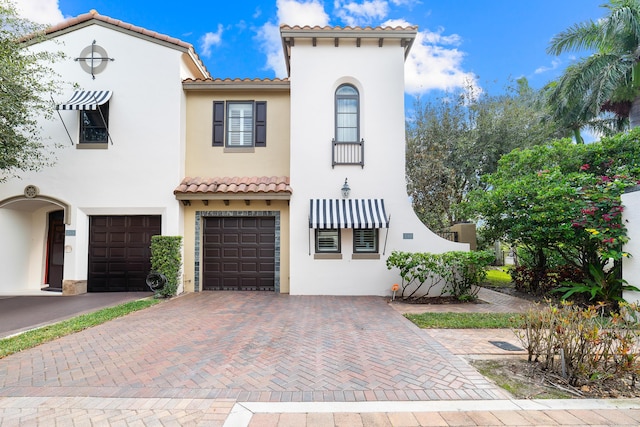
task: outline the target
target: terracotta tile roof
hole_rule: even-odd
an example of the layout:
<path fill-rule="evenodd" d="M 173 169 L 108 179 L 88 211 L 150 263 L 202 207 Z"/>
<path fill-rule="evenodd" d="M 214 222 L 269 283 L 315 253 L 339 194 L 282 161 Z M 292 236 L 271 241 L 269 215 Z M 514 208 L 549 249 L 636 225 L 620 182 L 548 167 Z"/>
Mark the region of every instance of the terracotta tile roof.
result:
<path fill-rule="evenodd" d="M 245 196 L 250 194 L 277 195 L 285 196 L 291 194 L 292 190 L 290 186 L 289 177 L 284 176 L 278 177 L 274 176 L 270 177 L 264 176 L 260 177 L 254 176 L 252 177 L 223 177 L 205 178 L 197 177 L 193 178 L 189 177 L 184 178 L 178 187 L 174 190 L 174 194 L 179 199 L 189 195 L 198 196 Z"/>
<path fill-rule="evenodd" d="M 306 39 L 312 39 L 314 48 L 316 45 L 316 39 L 333 39 L 336 47 L 340 46 L 340 40 L 343 39 L 347 40 L 352 39 L 356 39 L 356 46 L 360 47 L 361 39 L 376 40 L 381 48 L 386 41 L 400 41 L 400 46 L 404 49 L 405 59 L 406 59 L 417 34 L 418 26 L 412 26 L 363 27 L 315 26 L 291 26 L 284 24 L 280 26 L 280 32 L 286 64 L 287 74 L 290 75 L 290 66 L 291 50 L 295 43 L 295 38 Z"/>
<path fill-rule="evenodd" d="M 194 59 L 203 70 L 208 74 L 206 68 L 191 44 L 185 42 L 176 38 L 137 26 L 99 14 L 96 10 L 92 10 L 88 13 L 82 14 L 64 21 L 60 23 L 50 27 L 45 30 L 45 35 L 51 35 L 57 32 L 66 30 L 77 25 L 93 20 L 95 20 L 116 26 L 125 30 L 131 31 L 160 41 L 175 45 L 188 51 L 193 55 Z"/>
<path fill-rule="evenodd" d="M 344 32 L 355 31 L 391 31 L 403 30 L 407 31 L 415 31 L 419 28 L 416 26 L 399 26 L 393 27 L 387 26 L 383 27 L 379 26 L 373 27 L 368 26 L 366 27 L 355 26 L 355 27 L 348 26 L 344 27 L 336 26 L 330 27 L 332 26 L 298 26 L 300 25 L 291 26 L 284 24 L 280 26 L 280 31 L 287 30 L 303 30 L 326 31 L 340 31 Z"/>
<path fill-rule="evenodd" d="M 209 83 L 213 82 L 214 83 L 272 83 L 289 82 L 289 78 L 275 78 L 271 79 L 267 78 L 260 79 L 260 78 L 223 78 L 218 78 L 196 79 L 188 78 L 182 81 L 184 82 L 195 83 L 202 82 Z"/>
<path fill-rule="evenodd" d="M 215 78 L 197 79 L 187 78 L 182 81 L 183 89 L 188 90 L 216 89 L 227 90 L 287 90 L 291 87 L 289 79 L 276 78 L 272 79 L 246 78 L 242 79 L 238 78 L 230 79 L 232 78 Z"/>

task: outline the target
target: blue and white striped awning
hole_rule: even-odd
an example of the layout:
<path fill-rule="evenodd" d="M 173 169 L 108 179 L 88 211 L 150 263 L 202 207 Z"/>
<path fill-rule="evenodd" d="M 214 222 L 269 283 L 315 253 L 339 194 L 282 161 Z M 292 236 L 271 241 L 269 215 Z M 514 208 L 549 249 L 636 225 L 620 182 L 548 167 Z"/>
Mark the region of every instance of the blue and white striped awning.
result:
<path fill-rule="evenodd" d="M 66 103 L 57 105 L 56 110 L 97 110 L 97 106 L 107 103 L 112 95 L 112 91 L 75 91 L 73 95 Z"/>
<path fill-rule="evenodd" d="M 389 220 L 385 210 L 383 199 L 310 199 L 310 206 L 309 227 L 313 229 L 354 228 L 388 228 Z"/>

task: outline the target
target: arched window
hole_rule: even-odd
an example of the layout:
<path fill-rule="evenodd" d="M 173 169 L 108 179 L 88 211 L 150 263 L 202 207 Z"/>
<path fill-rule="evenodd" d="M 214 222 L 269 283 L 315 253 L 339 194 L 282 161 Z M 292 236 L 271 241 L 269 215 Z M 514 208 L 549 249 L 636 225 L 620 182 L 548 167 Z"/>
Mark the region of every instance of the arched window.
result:
<path fill-rule="evenodd" d="M 335 138 L 336 142 L 358 142 L 360 137 L 359 132 L 359 94 L 356 88 L 350 84 L 340 85 L 336 91 L 336 105 L 335 109 L 336 119 L 336 129 Z"/>

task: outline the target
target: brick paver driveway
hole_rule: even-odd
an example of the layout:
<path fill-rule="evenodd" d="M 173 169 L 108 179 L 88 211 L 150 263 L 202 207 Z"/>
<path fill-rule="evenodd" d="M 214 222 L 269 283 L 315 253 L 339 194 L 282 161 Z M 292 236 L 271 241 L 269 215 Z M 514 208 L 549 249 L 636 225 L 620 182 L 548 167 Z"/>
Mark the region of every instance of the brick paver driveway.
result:
<path fill-rule="evenodd" d="M 295 296 L 246 292 L 206 292 L 186 295 L 88 330 L 74 334 L 0 360 L 0 396 L 73 396 L 175 398 L 222 398 L 243 401 L 279 402 L 437 400 L 470 399 L 505 399 L 506 395 L 480 375 L 464 361 L 414 326 L 380 297 Z"/>

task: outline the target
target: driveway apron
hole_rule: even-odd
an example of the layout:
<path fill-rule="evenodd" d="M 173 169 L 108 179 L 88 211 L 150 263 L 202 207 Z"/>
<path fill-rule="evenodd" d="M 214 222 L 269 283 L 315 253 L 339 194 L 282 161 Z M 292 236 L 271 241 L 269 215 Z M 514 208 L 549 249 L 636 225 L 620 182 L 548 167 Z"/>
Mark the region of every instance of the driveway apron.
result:
<path fill-rule="evenodd" d="M 5 358 L 0 360 L 0 396 L 21 396 L 187 398 L 214 398 L 250 402 L 312 402 L 401 401 L 506 399 L 507 395 L 483 377 L 466 362 L 409 322 L 382 297 L 293 296 L 253 292 L 203 292 L 185 295 L 144 310 Z"/>

